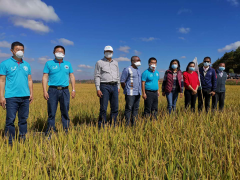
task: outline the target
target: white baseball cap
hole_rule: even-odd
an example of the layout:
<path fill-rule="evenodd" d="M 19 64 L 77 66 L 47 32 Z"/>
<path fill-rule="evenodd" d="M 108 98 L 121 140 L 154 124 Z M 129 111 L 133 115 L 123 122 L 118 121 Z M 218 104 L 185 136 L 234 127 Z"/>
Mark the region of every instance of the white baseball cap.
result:
<path fill-rule="evenodd" d="M 105 46 L 104 51 L 113 51 L 113 48 L 110 46 Z"/>

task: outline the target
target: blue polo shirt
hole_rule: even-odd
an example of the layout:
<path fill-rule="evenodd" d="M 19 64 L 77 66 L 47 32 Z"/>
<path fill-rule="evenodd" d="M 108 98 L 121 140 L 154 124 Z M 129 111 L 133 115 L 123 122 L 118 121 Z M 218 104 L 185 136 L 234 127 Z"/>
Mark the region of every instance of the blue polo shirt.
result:
<path fill-rule="evenodd" d="M 141 95 L 141 74 L 139 70 L 140 69 L 136 69 L 131 66 L 128 66 L 130 67 L 124 69 L 122 73 L 120 81 L 121 83 L 125 83 L 126 85 L 124 89 L 124 94 L 132 96 L 135 95 Z"/>
<path fill-rule="evenodd" d="M 49 74 L 49 78 L 48 85 L 51 86 L 55 86 L 64 87 L 69 86 L 69 74 L 74 72 L 73 71 L 73 70 L 70 62 L 63 60 L 60 64 L 55 58 L 54 60 L 46 62 L 43 72 Z"/>
<path fill-rule="evenodd" d="M 145 81 L 145 90 L 153 91 L 157 91 L 159 88 L 159 82 L 160 76 L 158 71 L 156 69 L 154 73 L 151 69 L 148 69 L 146 70 L 142 73 L 142 81 Z"/>
<path fill-rule="evenodd" d="M 5 93 L 5 98 L 20 97 L 25 97 L 30 96 L 30 91 L 28 83 L 28 75 L 31 75 L 31 69 L 29 63 L 23 60 L 21 61 L 23 62 L 19 62 L 12 57 L 4 61 L 0 64 L 0 75 L 2 75 L 6 76 Z"/>

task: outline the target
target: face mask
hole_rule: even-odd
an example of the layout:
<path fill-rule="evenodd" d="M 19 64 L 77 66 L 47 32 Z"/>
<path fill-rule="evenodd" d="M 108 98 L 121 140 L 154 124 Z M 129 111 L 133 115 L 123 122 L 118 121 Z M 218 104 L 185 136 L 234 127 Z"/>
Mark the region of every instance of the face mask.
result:
<path fill-rule="evenodd" d="M 195 67 L 189 67 L 190 72 L 191 71 L 194 71 L 195 69 Z"/>
<path fill-rule="evenodd" d="M 204 65 L 205 67 L 210 66 L 210 63 L 204 62 Z"/>
<path fill-rule="evenodd" d="M 16 55 L 16 57 L 21 59 L 21 57 L 22 59 L 24 55 L 23 51 L 17 51 L 15 55 Z"/>
<path fill-rule="evenodd" d="M 178 67 L 178 65 L 174 64 L 173 63 L 171 67 L 173 68 L 171 69 L 177 69 Z"/>
<path fill-rule="evenodd" d="M 133 64 L 136 66 L 137 67 L 141 66 L 141 62 L 137 62 Z"/>
<path fill-rule="evenodd" d="M 150 69 L 153 70 L 155 70 L 157 66 L 155 64 L 151 64 L 153 65 L 150 65 Z"/>
<path fill-rule="evenodd" d="M 220 72 L 221 71 L 224 71 L 225 69 L 225 67 L 219 67 Z"/>
<path fill-rule="evenodd" d="M 106 58 L 112 58 L 113 54 L 112 52 L 105 52 L 104 54 Z"/>
<path fill-rule="evenodd" d="M 56 60 L 57 59 L 62 59 L 66 56 L 62 53 L 59 52 L 55 53 Z"/>

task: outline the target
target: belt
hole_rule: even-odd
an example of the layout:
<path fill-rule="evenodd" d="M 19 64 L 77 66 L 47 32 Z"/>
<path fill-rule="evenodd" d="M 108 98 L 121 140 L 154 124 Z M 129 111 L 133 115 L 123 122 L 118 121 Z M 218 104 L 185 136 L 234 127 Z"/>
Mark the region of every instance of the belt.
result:
<path fill-rule="evenodd" d="M 100 84 L 115 85 L 117 85 L 117 82 L 102 82 Z"/>
<path fill-rule="evenodd" d="M 159 90 L 154 91 L 150 90 L 144 90 L 146 91 L 153 92 L 157 92 Z"/>
<path fill-rule="evenodd" d="M 68 86 L 64 87 L 56 86 L 49 86 L 49 88 L 53 88 L 59 90 L 68 89 Z"/>

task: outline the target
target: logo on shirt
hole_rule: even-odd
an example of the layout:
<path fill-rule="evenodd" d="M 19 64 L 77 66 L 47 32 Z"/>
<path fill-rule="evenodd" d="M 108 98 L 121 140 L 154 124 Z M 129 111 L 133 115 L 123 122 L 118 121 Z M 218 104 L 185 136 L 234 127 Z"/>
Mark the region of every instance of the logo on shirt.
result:
<path fill-rule="evenodd" d="M 69 66 L 67 65 L 63 66 L 66 68 L 64 69 L 69 69 Z"/>
<path fill-rule="evenodd" d="M 157 76 L 159 76 L 157 72 L 156 75 Z"/>
<path fill-rule="evenodd" d="M 11 67 L 11 71 L 15 71 L 17 69 L 16 65 L 15 67 Z"/>
<path fill-rule="evenodd" d="M 28 67 L 26 66 L 25 66 L 22 68 L 26 71 L 28 71 Z"/>
<path fill-rule="evenodd" d="M 57 69 L 58 68 L 57 64 L 56 66 L 52 66 L 52 69 Z"/>

